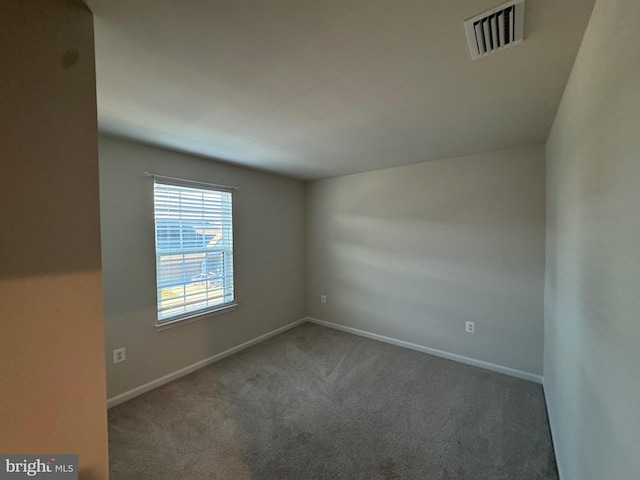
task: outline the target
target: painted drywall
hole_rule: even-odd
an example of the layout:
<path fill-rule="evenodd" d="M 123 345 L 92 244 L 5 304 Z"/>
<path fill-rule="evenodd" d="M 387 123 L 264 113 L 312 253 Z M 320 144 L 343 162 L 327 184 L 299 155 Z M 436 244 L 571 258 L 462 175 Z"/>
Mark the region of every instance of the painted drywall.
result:
<path fill-rule="evenodd" d="M 544 361 L 545 389 L 560 473 L 563 480 L 616 480 L 640 478 L 640 374 L 640 169 L 640 68 L 639 45 L 640 3 L 635 0 L 598 0 L 547 144 L 548 181 L 546 288 L 545 293 L 545 350 Z"/>
<path fill-rule="evenodd" d="M 307 312 L 311 317 L 536 375 L 542 374 L 544 243 L 544 149 L 542 144 L 311 182 L 307 188 L 307 252 L 308 280 Z M 465 333 L 465 321 L 476 321 L 476 334 Z M 321 294 L 327 295 L 327 304 L 320 304 Z"/>
<path fill-rule="evenodd" d="M 169 374 L 305 317 L 305 226 L 304 185 L 300 181 L 109 137 L 100 136 L 100 181 L 108 393 L 110 398 Z M 153 202 L 153 179 L 144 175 L 145 171 L 181 178 L 240 187 L 234 193 L 234 269 L 237 310 L 161 331 L 155 329 L 156 307 Z M 127 360 L 118 364 L 112 364 L 112 349 L 126 346 Z"/>
<path fill-rule="evenodd" d="M 166 1 L 86 0 L 96 15 L 98 93 L 101 127 L 112 134 L 312 180 L 458 156 L 545 141 L 582 38 L 594 0 L 529 0 L 526 4 L 524 42 L 481 61 L 472 61 L 462 21 L 504 2 L 500 0 L 329 0 L 225 1 L 182 0 Z"/>
<path fill-rule="evenodd" d="M 100 258 L 98 163 L 93 26 L 91 12 L 80 2 L 60 0 L 35 0 L 26 2 L 3 2 L 0 18 L 0 95 L 2 106 L 0 110 L 0 217 L 3 223 L 0 238 L 0 318 L 3 324 L 0 339 L 0 450 L 1 454 L 79 454 L 80 478 L 107 479 L 108 473 L 103 317 Z"/>

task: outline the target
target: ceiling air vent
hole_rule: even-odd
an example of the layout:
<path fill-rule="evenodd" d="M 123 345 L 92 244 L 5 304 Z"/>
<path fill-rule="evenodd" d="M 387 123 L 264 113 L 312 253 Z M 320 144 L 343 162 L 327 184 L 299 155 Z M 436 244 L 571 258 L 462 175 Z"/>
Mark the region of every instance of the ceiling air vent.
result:
<path fill-rule="evenodd" d="M 467 20 L 464 23 L 472 59 L 477 59 L 520 43 L 523 37 L 524 11 L 524 0 L 515 0 L 506 3 Z"/>

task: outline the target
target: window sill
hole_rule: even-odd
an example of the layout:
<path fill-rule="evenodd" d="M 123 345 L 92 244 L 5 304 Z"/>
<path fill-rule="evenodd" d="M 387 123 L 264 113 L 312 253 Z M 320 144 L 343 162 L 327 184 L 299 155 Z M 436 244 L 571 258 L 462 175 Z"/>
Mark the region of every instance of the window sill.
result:
<path fill-rule="evenodd" d="M 196 312 L 192 315 L 171 320 L 155 324 L 156 331 L 160 331 L 198 321 L 207 319 L 208 318 L 230 312 L 236 309 L 237 304 L 233 303 L 234 304 L 225 305 L 219 308 L 202 312 Z"/>

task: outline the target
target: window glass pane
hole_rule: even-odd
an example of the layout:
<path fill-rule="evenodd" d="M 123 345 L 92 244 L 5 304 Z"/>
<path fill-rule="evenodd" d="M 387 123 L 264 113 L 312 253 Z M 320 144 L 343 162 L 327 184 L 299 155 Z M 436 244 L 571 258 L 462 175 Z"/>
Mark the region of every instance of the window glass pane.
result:
<path fill-rule="evenodd" d="M 234 302 L 233 279 L 232 196 L 229 192 L 155 182 L 154 189 L 154 200 L 158 319 L 158 323 L 212 310 Z"/>

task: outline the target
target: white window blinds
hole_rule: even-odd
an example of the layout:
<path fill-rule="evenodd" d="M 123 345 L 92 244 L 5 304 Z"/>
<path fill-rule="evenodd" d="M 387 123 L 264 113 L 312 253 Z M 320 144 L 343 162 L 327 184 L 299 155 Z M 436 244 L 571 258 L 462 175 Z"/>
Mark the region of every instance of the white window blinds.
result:
<path fill-rule="evenodd" d="M 174 321 L 217 310 L 232 304 L 234 300 L 233 261 L 232 196 L 231 190 L 167 183 L 156 178 L 154 185 L 154 201 L 158 324 Z"/>

